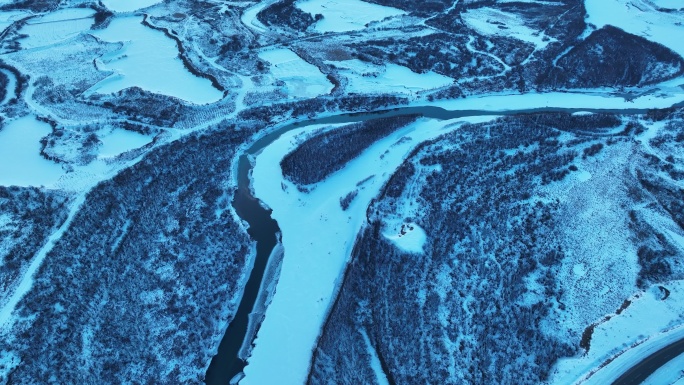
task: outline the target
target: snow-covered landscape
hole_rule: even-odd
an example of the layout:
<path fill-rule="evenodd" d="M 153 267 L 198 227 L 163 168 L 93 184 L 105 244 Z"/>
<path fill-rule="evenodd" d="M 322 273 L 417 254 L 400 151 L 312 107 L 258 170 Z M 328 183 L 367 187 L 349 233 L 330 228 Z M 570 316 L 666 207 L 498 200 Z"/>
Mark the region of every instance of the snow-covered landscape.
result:
<path fill-rule="evenodd" d="M 59 178 L 64 172 L 60 166 L 40 156 L 40 139 L 50 132 L 49 124 L 37 121 L 34 117 L 28 116 L 6 125 L 0 133 L 0 174 L 2 178 L 1 184 L 7 186 L 13 185 L 20 186 L 44 186 L 53 187 Z"/>
<path fill-rule="evenodd" d="M 314 25 L 314 29 L 319 32 L 346 32 L 364 29 L 369 23 L 404 14 L 405 12 L 395 8 L 379 5 L 358 0 L 349 0 L 345 1 L 333 0 L 306 0 L 297 2 L 296 6 L 305 12 L 314 15 L 321 14 L 323 18 Z"/>
<path fill-rule="evenodd" d="M 674 0 L 434 0 L 335 0 L 191 1 L 67 0 L 59 2 L 0 0 L 0 384 L 68 383 L 269 384 L 678 384 L 684 381 L 684 44 L 684 4 Z"/>
<path fill-rule="evenodd" d="M 286 383 L 304 383 L 311 352 L 331 302 L 340 285 L 339 280 L 349 260 L 356 236 L 364 223 L 366 207 L 405 157 L 417 144 L 453 130 L 469 118 L 443 121 L 426 120 L 417 122 L 399 130 L 370 147 L 345 167 L 305 193 L 300 192 L 295 185 L 284 179 L 279 169 L 273 167 L 308 133 L 294 130 L 280 137 L 258 156 L 252 177 L 255 193 L 267 206 L 279 208 L 272 213 L 283 233 L 282 245 L 293 257 L 283 261 L 278 282 L 279 287 L 269 306 L 252 354 L 245 369 L 245 384 L 261 384 L 282 381 Z M 350 186 L 359 186 L 354 199 L 345 211 L 340 205 L 340 199 L 350 192 Z M 318 229 L 316 237 L 298 229 Z M 311 126 L 306 131 L 315 132 L 319 127 Z M 285 357 L 283 351 L 289 352 Z"/>
<path fill-rule="evenodd" d="M 333 86 L 318 69 L 318 68 L 308 63 L 291 51 L 287 49 L 277 49 L 275 50 L 265 51 L 259 54 L 260 58 L 267 61 L 270 65 L 272 75 L 278 80 L 284 82 L 287 94 L 295 97 L 310 98 L 330 93 Z"/>
<path fill-rule="evenodd" d="M 197 104 L 205 104 L 215 102 L 222 98 L 222 94 L 218 89 L 213 88 L 209 80 L 197 77 L 187 71 L 183 66 L 182 61 L 178 59 L 178 51 L 175 43 L 161 32 L 153 30 L 142 25 L 142 17 L 120 17 L 112 21 L 107 28 L 92 34 L 98 38 L 110 43 L 125 42 L 122 49 L 96 59 L 96 67 L 101 71 L 114 73 L 110 76 L 94 85 L 85 93 L 94 92 L 105 94 L 112 93 L 135 86 L 152 92 L 176 97 Z"/>

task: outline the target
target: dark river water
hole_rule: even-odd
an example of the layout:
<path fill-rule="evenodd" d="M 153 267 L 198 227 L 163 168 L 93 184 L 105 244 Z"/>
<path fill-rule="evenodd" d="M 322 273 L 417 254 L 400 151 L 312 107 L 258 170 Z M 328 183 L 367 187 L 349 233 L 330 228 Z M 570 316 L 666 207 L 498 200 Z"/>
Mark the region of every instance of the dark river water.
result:
<path fill-rule="evenodd" d="M 248 232 L 256 243 L 257 255 L 235 317 L 228 327 L 219 347 L 218 354 L 213 358 L 206 374 L 205 383 L 209 385 L 228 385 L 232 379 L 241 374 L 246 363 L 238 355 L 244 342 L 251 344 L 255 335 L 248 333 L 250 317 L 259 293 L 270 256 L 278 241 L 279 228 L 275 220 L 271 219 L 271 211 L 263 207 L 250 191 L 250 180 L 249 175 L 252 167 L 247 155 L 255 155 L 283 134 L 291 130 L 317 124 L 334 124 L 359 122 L 379 118 L 414 114 L 441 120 L 488 115 L 511 115 L 546 112 L 561 112 L 572 113 L 581 111 L 602 113 L 615 113 L 625 115 L 644 114 L 649 110 L 640 108 L 624 109 L 555 108 L 551 107 L 505 111 L 471 110 L 452 111 L 437 107 L 402 107 L 390 110 L 337 115 L 287 124 L 278 128 L 254 142 L 248 150 L 239 158 L 238 173 L 238 187 L 233 203 L 236 212 L 249 226 Z M 279 164 L 274 164 L 273 167 L 279 167 Z M 247 337 L 251 341 L 244 341 Z"/>
<path fill-rule="evenodd" d="M 238 215 L 249 224 L 248 233 L 256 243 L 256 258 L 235 317 L 230 324 L 219 346 L 218 353 L 212 360 L 207 372 L 205 382 L 209 384 L 228 384 L 230 379 L 242 372 L 245 362 L 237 356 L 247 334 L 249 323 L 249 316 L 254 307 L 268 262 L 269 257 L 277 242 L 277 235 L 280 231 L 277 222 L 271 218 L 271 211 L 261 207 L 259 201 L 252 196 L 249 190 L 249 171 L 251 166 L 247 156 L 243 155 L 239 158 L 238 173 L 239 186 L 233 201 L 233 205 Z"/>

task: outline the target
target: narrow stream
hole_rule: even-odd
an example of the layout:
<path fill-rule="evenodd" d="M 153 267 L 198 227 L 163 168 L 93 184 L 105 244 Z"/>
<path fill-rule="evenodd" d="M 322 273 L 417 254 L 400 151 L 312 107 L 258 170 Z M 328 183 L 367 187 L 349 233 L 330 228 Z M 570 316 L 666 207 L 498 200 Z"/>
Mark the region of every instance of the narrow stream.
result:
<path fill-rule="evenodd" d="M 285 133 L 291 130 L 317 124 L 330 124 L 351 123 L 386 117 L 415 114 L 430 118 L 442 120 L 475 116 L 498 115 L 511 115 L 547 112 L 561 112 L 572 113 L 582 111 L 600 113 L 614 113 L 624 115 L 644 114 L 650 110 L 642 108 L 622 109 L 562 108 L 551 107 L 505 111 L 471 110 L 452 111 L 437 107 L 403 107 L 390 110 L 337 115 L 288 124 L 276 129 L 253 143 L 251 147 L 239 158 L 238 169 L 238 187 L 233 203 L 236 213 L 249 224 L 248 232 L 257 244 L 257 255 L 235 317 L 229 326 L 219 346 L 218 354 L 213 358 L 206 374 L 205 383 L 209 385 L 228 385 L 232 379 L 238 379 L 247 363 L 239 355 L 243 343 L 253 343 L 254 335 L 248 334 L 250 317 L 259 293 L 270 256 L 278 241 L 277 237 L 280 230 L 276 221 L 271 218 L 271 211 L 261 206 L 260 201 L 251 194 L 249 177 L 252 166 L 247 155 L 255 155 Z M 257 324 L 253 330 L 259 329 Z M 251 341 L 244 341 L 247 337 Z"/>
<path fill-rule="evenodd" d="M 256 256 L 253 268 L 247 283 L 235 317 L 229 326 L 219 346 L 217 355 L 213 358 L 206 374 L 205 383 L 227 385 L 232 378 L 241 373 L 246 363 L 239 356 L 240 349 L 247 334 L 249 323 L 249 318 L 257 298 L 266 266 L 270 255 L 277 242 L 277 235 L 280 231 L 276 222 L 271 217 L 271 211 L 263 208 L 257 199 L 252 196 L 249 190 L 249 173 L 251 166 L 246 155 L 242 155 L 239 160 L 238 171 L 238 189 L 234 198 L 233 205 L 238 215 L 249 224 L 248 233 L 256 243 Z"/>

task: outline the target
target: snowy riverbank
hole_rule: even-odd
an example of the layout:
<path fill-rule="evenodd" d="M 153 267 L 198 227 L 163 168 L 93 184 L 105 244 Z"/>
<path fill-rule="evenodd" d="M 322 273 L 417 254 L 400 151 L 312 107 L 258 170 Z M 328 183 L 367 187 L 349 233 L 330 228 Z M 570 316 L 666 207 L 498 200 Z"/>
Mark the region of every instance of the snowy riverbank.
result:
<path fill-rule="evenodd" d="M 443 121 L 424 119 L 399 130 L 373 145 L 341 170 L 335 173 L 308 193 L 302 193 L 290 182 L 284 179 L 278 166 L 281 159 L 301 142 L 303 136 L 321 127 L 312 126 L 286 133 L 267 147 L 257 156 L 253 174 L 253 186 L 257 197 L 273 209 L 273 218 L 277 220 L 282 231 L 285 254 L 276 293 L 266 312 L 266 317 L 255 341 L 255 347 L 244 371 L 246 377 L 240 384 L 286 383 L 290 384 L 304 383 L 310 362 L 311 353 L 339 284 L 353 246 L 353 241 L 365 222 L 366 207 L 407 155 L 420 143 L 457 128 L 462 123 L 475 120 L 466 118 Z M 358 194 L 345 212 L 340 205 L 340 199 L 356 188 L 358 183 L 367 180 L 358 187 Z M 477 117 L 477 121 L 488 120 L 493 117 Z"/>

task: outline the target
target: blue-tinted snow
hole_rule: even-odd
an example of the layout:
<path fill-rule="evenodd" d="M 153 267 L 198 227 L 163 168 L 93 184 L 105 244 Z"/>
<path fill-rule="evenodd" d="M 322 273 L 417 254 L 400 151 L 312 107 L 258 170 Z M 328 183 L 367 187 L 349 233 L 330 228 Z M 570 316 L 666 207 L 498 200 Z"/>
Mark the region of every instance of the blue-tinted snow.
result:
<path fill-rule="evenodd" d="M 106 29 L 91 32 L 97 37 L 108 42 L 123 42 L 122 49 L 111 54 L 97 59 L 97 65 L 100 70 L 114 72 L 114 74 L 93 86 L 88 92 L 95 92 L 104 94 L 117 92 L 127 88 L 136 86 L 154 93 L 162 94 L 179 98 L 195 104 L 204 104 L 216 102 L 223 97 L 223 93 L 214 87 L 208 79 L 195 76 L 186 69 L 180 59 L 177 44 L 161 32 L 142 25 L 143 16 L 130 16 L 114 18 Z"/>
<path fill-rule="evenodd" d="M 156 4 L 161 2 L 161 0 L 102 0 L 102 3 L 109 9 L 116 12 L 130 12 L 149 7 Z"/>
<path fill-rule="evenodd" d="M 46 123 L 38 121 L 33 116 L 28 116 L 10 122 L 0 130 L 0 184 L 7 186 L 11 185 L 22 186 L 53 186 L 64 173 L 61 166 L 40 156 L 41 147 L 40 139 L 51 132 L 51 127 Z"/>

